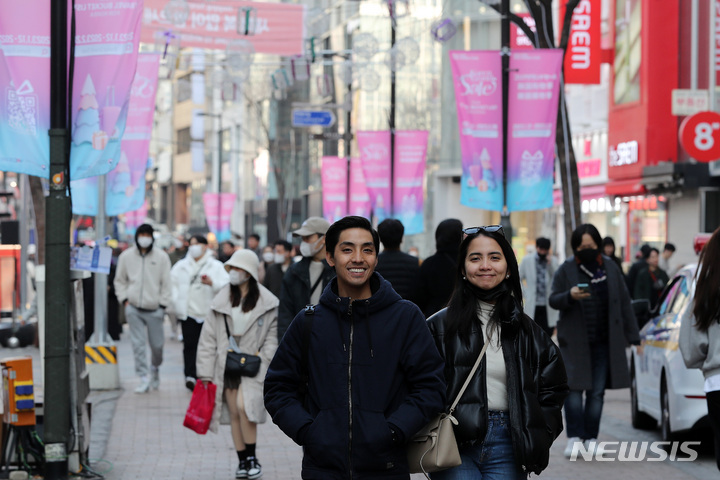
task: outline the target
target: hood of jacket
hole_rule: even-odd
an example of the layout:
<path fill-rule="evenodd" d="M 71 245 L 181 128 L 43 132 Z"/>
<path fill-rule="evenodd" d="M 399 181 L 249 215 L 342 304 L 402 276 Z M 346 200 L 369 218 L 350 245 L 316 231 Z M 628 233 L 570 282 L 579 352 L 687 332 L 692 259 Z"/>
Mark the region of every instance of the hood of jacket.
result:
<path fill-rule="evenodd" d="M 251 322 L 255 320 L 268 311 L 279 306 L 279 299 L 263 285 L 258 283 L 258 287 L 260 294 L 255 307 L 252 311 Z M 211 305 L 211 309 L 221 315 L 231 315 L 232 311 L 232 306 L 230 296 L 230 283 L 223 287 L 213 299 Z"/>
<path fill-rule="evenodd" d="M 370 278 L 370 285 L 372 294 L 369 299 L 353 300 L 353 309 L 363 315 L 372 315 L 403 299 L 396 293 L 391 284 L 375 271 Z M 351 299 L 348 297 L 339 297 L 337 279 L 335 276 L 324 290 L 319 301 L 331 310 L 341 312 L 346 312 Z"/>

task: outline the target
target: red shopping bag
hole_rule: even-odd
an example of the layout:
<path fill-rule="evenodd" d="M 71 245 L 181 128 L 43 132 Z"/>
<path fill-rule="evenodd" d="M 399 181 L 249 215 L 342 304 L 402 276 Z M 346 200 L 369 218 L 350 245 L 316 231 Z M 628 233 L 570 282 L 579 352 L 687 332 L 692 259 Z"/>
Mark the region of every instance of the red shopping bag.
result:
<path fill-rule="evenodd" d="M 190 403 L 186 413 L 183 425 L 199 434 L 206 434 L 209 428 L 213 413 L 217 386 L 210 381 L 205 386 L 203 382 L 198 380 L 195 385 Z"/>

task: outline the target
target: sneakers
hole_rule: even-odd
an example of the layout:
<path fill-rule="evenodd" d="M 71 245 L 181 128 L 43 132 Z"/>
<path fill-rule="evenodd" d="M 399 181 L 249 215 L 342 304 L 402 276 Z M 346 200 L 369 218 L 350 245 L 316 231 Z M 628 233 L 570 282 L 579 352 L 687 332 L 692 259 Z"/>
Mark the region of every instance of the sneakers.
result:
<path fill-rule="evenodd" d="M 247 469 L 247 476 L 248 480 L 253 480 L 262 477 L 262 469 L 256 457 L 252 456 L 245 460 L 245 465 Z"/>
<path fill-rule="evenodd" d="M 570 458 L 572 454 L 575 444 L 581 444 L 584 442 L 578 437 L 572 437 L 568 439 L 568 441 L 567 445 L 564 451 L 564 455 L 566 458 Z"/>
<path fill-rule="evenodd" d="M 159 387 L 160 382 L 159 375 L 159 371 L 158 367 L 152 365 L 151 370 L 150 385 L 149 385 L 152 390 L 157 390 Z"/>
<path fill-rule="evenodd" d="M 239 462 L 239 464 L 237 469 L 235 473 L 235 478 L 238 479 L 248 479 L 248 475 L 247 462 L 244 460 Z"/>
<path fill-rule="evenodd" d="M 196 383 L 196 380 L 193 378 L 188 376 L 188 377 L 185 378 L 185 385 L 188 390 L 193 391 Z"/>
<path fill-rule="evenodd" d="M 147 393 L 150 389 L 151 383 L 150 379 L 146 376 L 142 376 L 140 380 L 141 380 L 140 384 L 135 388 L 134 393 L 138 394 L 142 394 Z"/>

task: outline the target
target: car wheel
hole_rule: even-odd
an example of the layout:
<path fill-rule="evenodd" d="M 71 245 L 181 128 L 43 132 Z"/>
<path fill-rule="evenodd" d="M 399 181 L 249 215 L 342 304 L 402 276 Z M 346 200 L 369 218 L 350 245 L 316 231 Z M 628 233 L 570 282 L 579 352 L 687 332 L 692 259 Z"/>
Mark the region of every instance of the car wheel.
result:
<path fill-rule="evenodd" d="M 665 375 L 663 374 L 661 381 L 661 393 L 660 397 L 661 407 L 661 436 L 663 441 L 671 441 L 676 437 L 671 430 L 670 421 L 670 416 L 671 414 L 669 404 L 669 398 L 668 389 L 666 383 Z"/>
<path fill-rule="evenodd" d="M 649 430 L 653 429 L 657 426 L 657 422 L 649 415 L 639 410 L 637 387 L 637 381 L 635 372 L 634 357 L 631 360 L 631 387 L 630 391 L 631 395 L 631 416 L 632 426 L 637 429 Z"/>

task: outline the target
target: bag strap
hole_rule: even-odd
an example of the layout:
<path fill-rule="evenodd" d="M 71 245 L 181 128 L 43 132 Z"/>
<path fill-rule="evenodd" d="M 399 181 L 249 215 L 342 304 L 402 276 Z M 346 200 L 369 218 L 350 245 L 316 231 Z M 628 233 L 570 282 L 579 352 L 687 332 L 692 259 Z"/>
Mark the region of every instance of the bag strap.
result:
<path fill-rule="evenodd" d="M 309 298 L 313 298 L 312 297 L 319 284 L 322 282 L 325 271 L 324 269 L 320 274 L 318 278 L 312 286 L 311 289 L 310 293 Z"/>
<path fill-rule="evenodd" d="M 231 343 L 231 347 L 234 342 L 236 346 L 237 344 L 233 336 L 231 336 L 228 326 L 227 318 L 227 314 L 223 314 L 226 331 L 228 338 L 228 339 Z M 256 342 L 258 345 L 259 348 L 260 346 L 260 342 L 261 330 L 259 327 L 257 333 L 256 338 Z M 256 353 L 256 355 L 259 355 L 259 349 Z"/>
<path fill-rule="evenodd" d="M 308 366 L 309 360 L 309 350 L 311 334 L 315 310 L 315 305 L 307 305 L 304 310 L 305 314 L 305 319 L 303 327 L 302 338 L 301 361 L 300 368 L 301 366 L 301 378 L 300 391 L 302 395 L 307 394 L 309 378 L 309 370 Z"/>
<path fill-rule="evenodd" d="M 477 370 L 486 351 L 491 340 L 487 339 L 471 371 L 465 381 L 457 396 L 452 404 L 448 413 L 452 414 L 469 384 L 472 378 Z"/>

